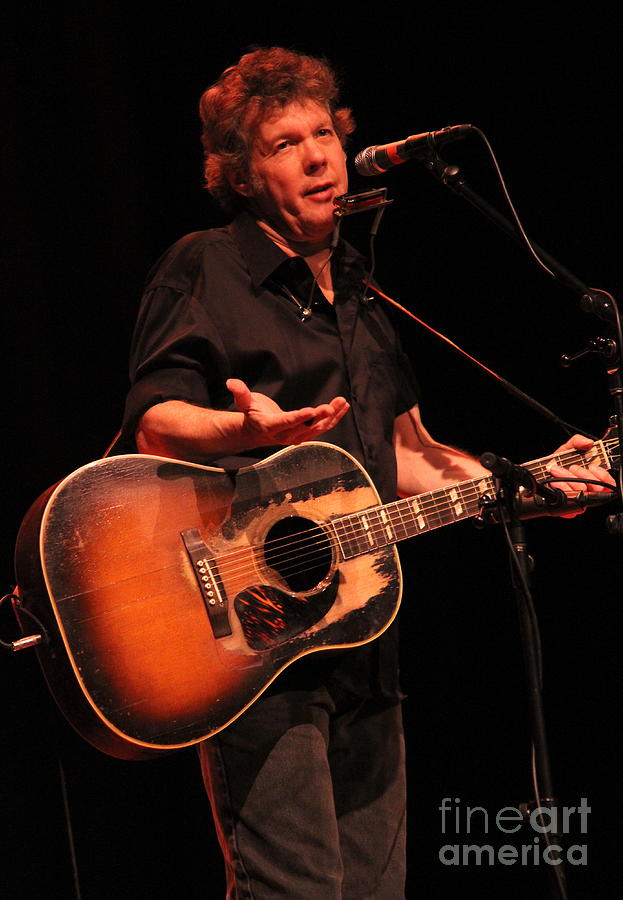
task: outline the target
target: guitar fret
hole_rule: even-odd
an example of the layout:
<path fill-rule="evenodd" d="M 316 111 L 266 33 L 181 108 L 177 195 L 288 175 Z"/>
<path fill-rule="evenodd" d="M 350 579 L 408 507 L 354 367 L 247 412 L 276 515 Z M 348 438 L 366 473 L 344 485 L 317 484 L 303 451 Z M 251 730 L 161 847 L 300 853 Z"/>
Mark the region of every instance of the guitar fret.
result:
<path fill-rule="evenodd" d="M 596 455 L 595 461 L 600 465 L 605 468 L 610 468 L 610 464 L 605 446 L 603 440 L 601 440 L 596 442 L 592 450 L 595 451 Z"/>
<path fill-rule="evenodd" d="M 407 500 L 405 507 L 410 514 L 417 533 L 417 531 L 421 531 L 425 529 L 426 525 L 426 520 L 421 507 L 419 498 L 416 496 Z"/>
<path fill-rule="evenodd" d="M 360 520 L 364 528 L 365 536 L 372 547 L 374 547 L 374 538 L 370 530 L 370 524 L 368 519 L 366 515 L 362 515 Z"/>
<path fill-rule="evenodd" d="M 390 542 L 394 540 L 394 533 L 392 525 L 385 509 L 381 508 L 380 514 L 380 518 L 382 521 L 385 532 Z"/>
<path fill-rule="evenodd" d="M 343 540 L 340 538 L 339 529 L 340 521 L 336 520 L 335 522 L 331 523 L 333 527 L 333 531 L 335 535 L 342 558 L 346 560 L 347 556 Z"/>
<path fill-rule="evenodd" d="M 370 548 L 375 549 L 379 546 L 378 540 L 379 534 L 378 518 L 379 519 L 378 509 L 371 509 L 362 519 L 367 522 L 366 536 Z"/>
<path fill-rule="evenodd" d="M 360 540 L 353 527 L 352 522 L 353 516 L 347 515 L 335 520 L 333 524 L 334 531 L 338 540 L 341 552 L 344 559 L 357 555 L 365 550 L 365 548 L 360 548 Z"/>
<path fill-rule="evenodd" d="M 409 534 L 418 534 L 426 531 L 428 526 L 426 511 L 419 498 L 412 498 L 412 503 L 402 506 L 410 515 L 404 530 L 408 530 Z"/>
<path fill-rule="evenodd" d="M 525 467 L 529 470 L 534 477 L 538 479 L 548 477 L 549 471 L 546 465 L 540 461 L 533 464 L 529 464 Z"/>
<path fill-rule="evenodd" d="M 410 501 L 397 502 L 398 510 L 401 516 L 405 533 L 409 535 L 418 534 L 426 529 L 426 518 L 419 497 L 412 497 Z M 407 519 L 402 515 L 403 511 L 407 514 Z"/>
<path fill-rule="evenodd" d="M 401 510 L 397 507 L 397 503 L 388 505 L 387 510 L 392 529 L 396 540 L 399 541 L 407 538 L 411 533 L 405 526 L 404 519 Z"/>
<path fill-rule="evenodd" d="M 452 490 L 456 495 L 456 489 L 452 488 L 449 492 L 443 490 L 434 492 L 433 497 L 437 509 L 433 509 L 433 527 L 440 527 L 441 525 L 450 524 L 455 521 L 455 515 L 452 505 L 442 505 L 450 495 Z"/>
<path fill-rule="evenodd" d="M 388 535 L 386 526 L 387 516 L 383 507 L 379 507 L 371 511 L 374 515 L 373 532 L 374 534 L 375 546 L 381 546 L 393 540 L 393 532 L 390 527 Z"/>

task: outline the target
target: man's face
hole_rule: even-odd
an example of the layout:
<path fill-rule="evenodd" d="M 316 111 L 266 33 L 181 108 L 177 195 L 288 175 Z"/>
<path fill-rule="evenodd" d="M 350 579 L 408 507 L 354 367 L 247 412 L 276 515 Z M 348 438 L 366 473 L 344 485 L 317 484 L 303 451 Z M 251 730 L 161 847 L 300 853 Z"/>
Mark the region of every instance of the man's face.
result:
<path fill-rule="evenodd" d="M 346 158 L 327 108 L 313 101 L 290 103 L 258 123 L 254 133 L 249 164 L 250 174 L 248 182 L 236 185 L 239 191 L 248 198 L 250 209 L 288 241 L 323 246 L 327 245 L 335 224 L 333 199 L 347 191 Z"/>

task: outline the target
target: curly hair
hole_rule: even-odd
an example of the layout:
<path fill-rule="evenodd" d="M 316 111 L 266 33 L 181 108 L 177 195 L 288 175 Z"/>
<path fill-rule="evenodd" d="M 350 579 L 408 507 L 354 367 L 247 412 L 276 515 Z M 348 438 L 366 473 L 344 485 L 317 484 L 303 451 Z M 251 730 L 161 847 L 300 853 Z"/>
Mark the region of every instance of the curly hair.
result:
<path fill-rule="evenodd" d="M 202 125 L 201 139 L 204 151 L 204 168 L 205 186 L 227 214 L 233 215 L 243 207 L 243 198 L 231 187 L 226 173 L 240 172 L 247 177 L 249 154 L 254 126 L 264 116 L 293 102 L 309 100 L 328 106 L 337 134 L 343 146 L 355 127 L 350 109 L 337 107 L 338 89 L 335 73 L 325 61 L 279 47 L 256 49 L 242 56 L 238 63 L 224 71 L 218 80 L 201 95 L 199 108 Z"/>

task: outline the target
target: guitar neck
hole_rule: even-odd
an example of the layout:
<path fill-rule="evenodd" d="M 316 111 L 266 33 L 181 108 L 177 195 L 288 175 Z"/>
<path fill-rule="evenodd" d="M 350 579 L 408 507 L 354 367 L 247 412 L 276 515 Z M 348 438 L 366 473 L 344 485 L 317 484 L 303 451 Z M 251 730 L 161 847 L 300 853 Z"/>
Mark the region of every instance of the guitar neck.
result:
<path fill-rule="evenodd" d="M 495 492 L 493 476 L 485 476 L 399 500 L 334 519 L 332 523 L 343 557 L 348 559 L 468 518 L 478 515 L 481 508 L 481 500 L 484 495 L 493 496 Z M 597 442 L 587 451 L 569 450 L 525 463 L 524 467 L 538 480 L 548 478 L 550 466 L 588 465 L 595 463 L 609 469 L 618 462 L 618 439 L 607 438 Z"/>

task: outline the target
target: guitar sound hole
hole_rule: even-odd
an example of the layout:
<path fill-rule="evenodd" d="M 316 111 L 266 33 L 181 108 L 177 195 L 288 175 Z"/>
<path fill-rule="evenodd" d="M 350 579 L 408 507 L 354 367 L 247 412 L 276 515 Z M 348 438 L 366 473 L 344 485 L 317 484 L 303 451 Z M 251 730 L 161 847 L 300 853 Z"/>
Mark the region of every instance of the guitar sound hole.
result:
<path fill-rule="evenodd" d="M 313 521 L 297 516 L 291 516 L 280 519 L 267 534 L 264 546 L 264 556 L 266 564 L 278 573 L 292 592 L 303 592 L 312 590 L 328 576 L 332 561 L 332 547 L 327 533 Z"/>

